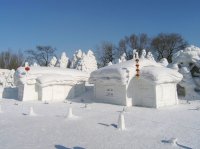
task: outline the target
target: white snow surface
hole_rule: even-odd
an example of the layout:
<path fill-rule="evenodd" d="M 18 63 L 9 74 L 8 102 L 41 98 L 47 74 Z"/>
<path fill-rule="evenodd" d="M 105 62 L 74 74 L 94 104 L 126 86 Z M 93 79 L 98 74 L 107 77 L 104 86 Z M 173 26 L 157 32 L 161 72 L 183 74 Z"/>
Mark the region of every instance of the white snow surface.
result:
<path fill-rule="evenodd" d="M 0 148 L 3 149 L 109 149 L 118 148 L 129 149 L 133 148 L 138 149 L 154 149 L 191 148 L 199 149 L 200 143 L 199 139 L 200 137 L 200 111 L 196 108 L 200 106 L 200 101 L 191 101 L 189 105 L 183 99 L 179 105 L 157 109 L 138 107 L 130 107 L 124 114 L 126 130 L 122 131 L 118 130 L 117 126 L 118 122 L 118 117 L 123 108 L 124 107 L 115 105 L 96 103 L 90 103 L 90 99 L 92 99 L 92 95 L 88 92 L 87 95 L 77 99 L 73 99 L 74 102 L 47 104 L 40 102 L 21 102 L 10 99 L 3 99 L 0 101 L 2 112 L 0 115 Z M 73 108 L 73 114 L 79 117 L 76 119 L 66 119 L 65 117 L 67 114 L 70 107 Z M 32 107 L 37 116 L 32 116 L 29 115 L 30 107 Z M 84 108 L 85 103 L 83 103 L 79 101 L 84 98 L 84 102 L 87 101 L 90 108 Z M 174 146 L 171 142 L 172 138 L 176 138 L 177 142 Z"/>

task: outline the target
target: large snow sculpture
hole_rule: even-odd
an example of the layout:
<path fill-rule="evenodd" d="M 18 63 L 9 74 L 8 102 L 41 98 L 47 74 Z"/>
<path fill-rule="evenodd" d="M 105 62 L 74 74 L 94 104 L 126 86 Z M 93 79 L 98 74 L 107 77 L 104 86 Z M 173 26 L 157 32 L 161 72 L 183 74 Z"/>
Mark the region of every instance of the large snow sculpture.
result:
<path fill-rule="evenodd" d="M 15 83 L 18 88 L 18 99 L 24 101 L 31 100 L 52 101 L 62 101 L 69 98 L 73 98 L 85 92 L 85 82 L 88 80 L 89 74 L 84 72 L 72 69 L 61 69 L 58 67 L 30 67 L 30 69 L 28 73 L 26 72 L 24 67 L 21 67 L 16 70 L 14 77 L 15 79 Z"/>
<path fill-rule="evenodd" d="M 183 50 L 179 51 L 173 55 L 172 60 L 173 64 L 177 64 L 179 68 L 179 72 L 183 74 L 184 78 L 182 82 L 179 83 L 180 86 L 185 88 L 185 92 L 186 92 L 185 98 L 187 98 L 187 100 L 198 99 L 200 99 L 200 48 L 192 45 L 188 47 Z M 191 92 L 192 94 L 192 95 L 190 94 Z"/>
<path fill-rule="evenodd" d="M 61 55 L 61 57 L 59 61 L 60 68 L 67 68 L 69 60 L 69 58 L 67 57 L 65 52 L 64 51 Z"/>
<path fill-rule="evenodd" d="M 177 83 L 181 81 L 182 75 L 176 71 L 162 66 L 162 65 L 151 60 L 145 59 L 140 60 L 140 78 L 138 79 L 135 78 L 136 72 L 135 61 L 131 60 L 121 63 L 99 69 L 91 73 L 89 81 L 94 84 L 94 88 L 95 101 L 99 102 L 103 102 L 121 105 L 128 106 L 136 105 L 137 106 L 154 107 L 156 108 L 169 105 L 174 105 L 178 103 L 178 100 L 176 87 Z"/>
<path fill-rule="evenodd" d="M 57 62 L 57 59 L 54 55 L 50 61 L 49 67 L 50 65 L 50 67 L 54 67 L 55 66 Z"/>

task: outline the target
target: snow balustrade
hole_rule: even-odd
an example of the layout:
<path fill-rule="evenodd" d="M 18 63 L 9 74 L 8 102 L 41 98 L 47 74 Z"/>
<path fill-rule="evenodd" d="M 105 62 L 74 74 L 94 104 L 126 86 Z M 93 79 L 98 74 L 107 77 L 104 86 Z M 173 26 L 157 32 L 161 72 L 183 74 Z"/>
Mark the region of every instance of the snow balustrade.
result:
<path fill-rule="evenodd" d="M 38 100 L 45 101 L 64 101 L 62 100 L 73 98 L 85 92 L 85 83 L 88 79 L 89 75 L 88 73 L 72 69 L 66 69 L 54 67 L 30 67 L 30 71 L 26 72 L 24 67 L 19 67 L 21 68 L 18 68 L 15 74 L 15 83 L 18 88 L 18 99 L 24 101 Z"/>
<path fill-rule="evenodd" d="M 121 63 L 105 67 L 91 73 L 90 77 L 89 82 L 94 84 L 94 97 L 96 102 L 101 102 L 114 104 L 126 106 L 137 106 L 152 107 L 157 108 L 169 105 L 173 105 L 178 104 L 178 99 L 176 86 L 178 82 L 182 80 L 182 75 L 176 71 L 165 67 L 158 63 L 154 61 L 146 59 L 140 59 L 140 76 L 138 80 L 135 76 L 136 74 L 135 61 L 131 60 Z"/>

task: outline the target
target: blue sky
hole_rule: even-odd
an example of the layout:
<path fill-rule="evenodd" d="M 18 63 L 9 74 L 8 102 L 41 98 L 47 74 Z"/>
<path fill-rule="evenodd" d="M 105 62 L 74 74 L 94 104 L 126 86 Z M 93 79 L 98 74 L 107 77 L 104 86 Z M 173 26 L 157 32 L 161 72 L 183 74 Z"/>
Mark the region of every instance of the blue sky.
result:
<path fill-rule="evenodd" d="M 18 50 L 34 49 L 38 45 L 49 45 L 58 49 L 58 52 L 65 51 L 70 56 L 78 49 L 82 49 L 86 51 L 90 48 L 95 49 L 97 45 L 104 41 L 109 41 L 117 44 L 120 39 L 127 35 L 134 33 L 146 33 L 150 36 L 154 36 L 161 32 L 168 33 L 174 32 L 179 33 L 191 44 L 198 46 L 200 46 L 200 12 L 199 8 L 200 4 L 199 0 L 0 0 L 0 52 L 7 49 Z"/>

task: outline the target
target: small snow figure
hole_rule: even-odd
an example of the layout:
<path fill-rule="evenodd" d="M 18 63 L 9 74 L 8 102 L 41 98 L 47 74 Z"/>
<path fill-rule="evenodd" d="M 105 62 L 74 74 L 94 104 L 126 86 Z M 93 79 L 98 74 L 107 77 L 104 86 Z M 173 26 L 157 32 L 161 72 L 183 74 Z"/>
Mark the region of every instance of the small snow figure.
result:
<path fill-rule="evenodd" d="M 147 54 L 147 59 L 150 60 L 155 61 L 153 54 L 149 51 Z"/>
<path fill-rule="evenodd" d="M 142 50 L 141 59 L 147 58 L 146 57 L 146 50 L 144 49 Z"/>
<path fill-rule="evenodd" d="M 120 58 L 121 62 L 125 62 L 126 60 L 126 53 L 123 53 Z"/>
<path fill-rule="evenodd" d="M 69 110 L 67 115 L 66 118 L 72 118 L 74 116 L 72 112 L 72 107 L 69 107 Z"/>
<path fill-rule="evenodd" d="M 36 116 L 37 114 L 33 111 L 33 107 L 30 107 L 30 110 L 29 115 L 32 116 Z"/>
<path fill-rule="evenodd" d="M 125 125 L 124 112 L 120 112 L 120 114 L 118 120 L 118 126 L 117 126 L 119 130 L 125 130 Z"/>
<path fill-rule="evenodd" d="M 4 113 L 3 112 L 1 108 L 1 104 L 0 106 L 0 113 Z"/>
<path fill-rule="evenodd" d="M 111 66 L 112 64 L 111 60 L 107 65 L 107 66 Z"/>

